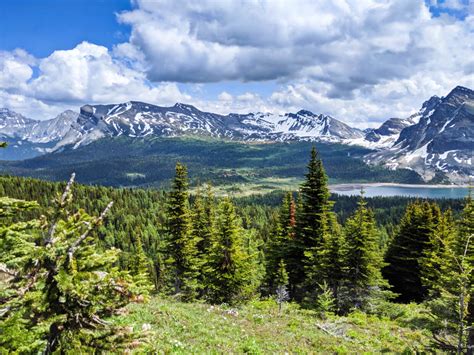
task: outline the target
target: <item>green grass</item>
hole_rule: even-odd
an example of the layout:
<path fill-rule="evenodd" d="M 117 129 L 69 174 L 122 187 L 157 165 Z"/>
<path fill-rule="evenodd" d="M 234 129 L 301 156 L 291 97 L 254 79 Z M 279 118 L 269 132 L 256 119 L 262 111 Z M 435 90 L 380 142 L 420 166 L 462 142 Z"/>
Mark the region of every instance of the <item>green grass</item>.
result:
<path fill-rule="evenodd" d="M 413 306 L 400 306 L 396 316 L 382 318 L 361 313 L 354 313 L 346 317 L 330 316 L 323 321 L 315 312 L 300 309 L 295 305 L 287 304 L 280 315 L 275 301 L 255 301 L 241 307 L 233 308 L 196 303 L 187 304 L 157 297 L 145 304 L 134 304 L 129 306 L 125 315 L 116 320 L 120 324 L 130 327 L 142 337 L 141 344 L 133 350 L 137 352 L 190 354 L 195 353 L 248 353 L 252 354 L 275 353 L 412 353 L 425 350 L 429 345 L 430 333 L 420 328 L 419 315 Z M 151 329 L 143 332 L 143 327 Z"/>

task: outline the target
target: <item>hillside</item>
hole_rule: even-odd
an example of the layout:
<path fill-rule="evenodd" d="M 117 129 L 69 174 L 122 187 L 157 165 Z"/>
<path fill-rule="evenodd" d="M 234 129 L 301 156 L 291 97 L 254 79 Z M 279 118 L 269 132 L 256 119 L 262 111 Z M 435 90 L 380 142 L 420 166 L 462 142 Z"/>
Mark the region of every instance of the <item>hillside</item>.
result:
<path fill-rule="evenodd" d="M 351 314 L 346 317 L 330 316 L 323 320 L 315 311 L 301 310 L 294 304 L 285 304 L 281 314 L 278 313 L 278 305 L 272 300 L 251 302 L 242 307 L 215 306 L 199 303 L 182 303 L 163 298 L 156 297 L 146 304 L 133 304 L 127 309 L 126 316 L 118 323 L 130 327 L 143 338 L 140 345 L 136 344 L 135 352 L 170 353 L 184 354 L 195 353 L 206 353 L 213 348 L 212 353 L 248 353 L 252 354 L 279 353 L 411 353 L 429 350 L 430 332 L 421 328 L 428 321 L 414 305 L 404 306 L 400 305 L 394 306 L 391 314 L 384 318 L 358 313 Z"/>
<path fill-rule="evenodd" d="M 423 182 L 417 174 L 409 170 L 392 171 L 386 168 L 366 165 L 361 158 L 371 150 L 365 148 L 336 144 L 307 142 L 252 144 L 231 141 L 189 138 L 147 138 L 141 139 L 120 137 L 112 139 L 103 139 L 75 149 L 66 149 L 61 152 L 52 153 L 27 160 L 0 163 L 0 169 L 5 174 L 28 176 L 51 180 L 66 180 L 74 170 L 80 182 L 90 184 L 98 184 L 112 186 L 150 186 L 159 187 L 166 186 L 173 174 L 176 161 L 181 161 L 188 166 L 192 183 L 212 181 L 214 185 L 227 192 L 239 193 L 266 192 L 276 189 L 296 188 L 306 170 L 308 150 L 315 144 L 323 160 L 331 182 L 385 182 L 418 183 Z"/>

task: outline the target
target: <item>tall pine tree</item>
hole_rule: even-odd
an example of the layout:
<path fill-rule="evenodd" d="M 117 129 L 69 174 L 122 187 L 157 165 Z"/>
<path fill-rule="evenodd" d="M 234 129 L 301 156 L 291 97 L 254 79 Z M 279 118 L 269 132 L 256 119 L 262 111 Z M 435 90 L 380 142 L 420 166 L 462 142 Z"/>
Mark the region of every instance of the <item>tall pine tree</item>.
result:
<path fill-rule="evenodd" d="M 172 284 L 171 289 L 172 294 L 184 300 L 192 300 L 197 296 L 199 285 L 198 281 L 199 267 L 199 263 L 197 245 L 199 240 L 193 233 L 192 229 L 191 214 L 189 208 L 189 199 L 187 170 L 186 167 L 178 162 L 176 165 L 176 171 L 172 186 L 172 190 L 169 195 L 168 208 L 168 243 L 167 250 L 169 257 L 167 261 L 168 269 L 171 273 L 169 277 Z"/>
<path fill-rule="evenodd" d="M 213 303 L 225 303 L 232 304 L 241 301 L 250 295 L 254 284 L 252 279 L 254 266 L 243 244 L 243 231 L 241 228 L 239 218 L 231 201 L 227 198 L 219 203 L 216 221 L 216 233 L 210 251 L 209 259 L 205 271 L 207 275 L 206 293 L 208 300 Z"/>
<path fill-rule="evenodd" d="M 329 197 L 328 179 L 321 161 L 314 146 L 311 151 L 311 155 L 305 180 L 300 188 L 301 204 L 298 209 L 297 220 L 297 234 L 293 241 L 292 250 L 293 260 L 287 261 L 289 267 L 295 264 L 295 268 L 290 274 L 290 284 L 293 298 L 301 299 L 308 290 L 303 286 L 308 284 L 306 281 L 306 273 L 309 269 L 313 270 L 319 268 L 316 264 L 320 261 L 314 257 L 324 240 L 325 229 L 330 224 L 327 220 L 330 208 Z"/>
<path fill-rule="evenodd" d="M 354 215 L 347 220 L 345 226 L 345 246 L 344 255 L 346 271 L 347 275 L 345 283 L 346 291 L 347 308 L 367 309 L 370 305 L 372 301 L 377 300 L 382 294 L 382 289 L 387 286 L 387 282 L 382 278 L 381 269 L 383 265 L 383 258 L 379 246 L 379 242 L 378 233 L 373 212 L 367 208 L 367 204 L 362 195 L 358 203 L 358 207 Z"/>
<path fill-rule="evenodd" d="M 435 216 L 439 216 L 439 207 L 426 202 L 416 202 L 407 206 L 405 213 L 401 221 L 399 229 L 388 249 L 385 258 L 387 265 L 383 271 L 384 275 L 393 287 L 393 291 L 399 294 L 398 300 L 403 302 L 418 301 L 424 300 L 428 293 L 428 288 L 422 283 L 422 268 L 424 256 L 430 253 L 429 250 L 432 246 L 430 242 L 437 227 L 437 221 Z"/>

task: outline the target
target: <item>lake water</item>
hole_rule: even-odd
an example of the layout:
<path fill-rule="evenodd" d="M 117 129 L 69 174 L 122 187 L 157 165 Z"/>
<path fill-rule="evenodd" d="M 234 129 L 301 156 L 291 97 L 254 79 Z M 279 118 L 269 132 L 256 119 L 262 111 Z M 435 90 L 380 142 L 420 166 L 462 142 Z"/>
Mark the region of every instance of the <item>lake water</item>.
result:
<path fill-rule="evenodd" d="M 364 186 L 365 196 L 367 197 L 384 196 L 386 197 L 391 196 L 405 196 L 425 198 L 463 198 L 467 196 L 469 191 L 468 187 L 437 187 L 426 185 L 415 186 L 399 185 L 401 186 L 393 185 L 385 186 L 359 185 L 349 184 L 347 185 L 340 185 L 330 186 L 331 192 L 342 195 L 360 195 L 361 186 Z"/>

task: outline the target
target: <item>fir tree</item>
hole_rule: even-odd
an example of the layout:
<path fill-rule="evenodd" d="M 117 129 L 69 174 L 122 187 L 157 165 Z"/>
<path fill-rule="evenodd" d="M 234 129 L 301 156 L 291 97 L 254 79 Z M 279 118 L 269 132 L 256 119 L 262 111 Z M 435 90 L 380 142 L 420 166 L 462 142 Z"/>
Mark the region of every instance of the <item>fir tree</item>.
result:
<path fill-rule="evenodd" d="M 187 169 L 184 165 L 177 163 L 175 176 L 172 186 L 172 190 L 169 195 L 168 210 L 168 227 L 169 239 L 167 249 L 169 256 L 168 262 L 172 280 L 172 294 L 184 300 L 191 300 L 195 298 L 197 294 L 199 285 L 198 284 L 199 262 L 197 254 L 197 244 L 199 241 L 197 237 L 193 235 L 192 230 L 191 215 L 189 209 L 189 199 Z"/>
<path fill-rule="evenodd" d="M 436 274 L 436 281 L 430 284 L 433 289 L 433 297 L 427 303 L 437 327 L 432 329 L 435 343 L 440 349 L 452 352 L 463 353 L 473 353 L 471 334 L 473 324 L 472 305 L 474 294 L 474 284 L 473 280 L 474 270 L 474 208 L 471 197 L 469 196 L 459 223 L 457 234 L 439 235 L 438 239 L 442 247 L 439 257 L 435 259 L 435 263 L 439 265 L 439 269 Z"/>
<path fill-rule="evenodd" d="M 448 211 L 435 217 L 437 220 L 436 226 L 430 235 L 430 237 L 427 248 L 425 249 L 424 254 L 420 261 L 421 267 L 421 273 L 422 283 L 427 290 L 429 298 L 435 298 L 439 296 L 438 291 L 440 282 L 442 268 L 446 261 L 446 246 L 451 245 L 456 236 L 456 231 L 452 213 L 449 209 Z"/>
<path fill-rule="evenodd" d="M 472 197 L 472 190 L 470 189 L 468 198 L 466 200 L 465 208 L 464 208 L 459 225 L 459 237 L 454 245 L 455 252 L 460 255 L 465 255 L 464 260 L 465 266 L 463 270 L 470 269 L 471 271 L 467 280 L 466 285 L 469 294 L 468 301 L 466 321 L 468 327 L 469 327 L 467 339 L 467 353 L 474 354 L 474 271 L 472 271 L 474 268 L 474 201 Z M 462 253 L 464 247 L 464 254 Z"/>
<path fill-rule="evenodd" d="M 74 212 L 69 209 L 72 199 L 71 187 L 73 182 L 72 177 L 64 192 L 57 200 L 57 205 L 52 214 L 37 220 L 26 222 L 16 222 L 10 219 L 26 208 L 36 207 L 36 205 L 6 198 L 0 199 L 0 262 L 1 270 L 6 276 L 7 289 L 0 289 L 0 327 L 2 334 L 0 338 L 0 352 L 38 353 L 71 353 L 92 352 L 109 350 L 118 351 L 127 337 L 125 331 L 111 325 L 106 319 L 146 290 L 137 285 L 127 271 L 121 271 L 116 267 L 119 251 L 113 248 L 105 251 L 98 247 L 92 233 L 103 221 L 112 204 L 108 205 L 99 217 L 92 217 L 81 210 Z"/>
<path fill-rule="evenodd" d="M 403 302 L 416 301 L 422 301 L 427 296 L 428 288 L 422 284 L 422 267 L 423 257 L 429 253 L 430 243 L 432 239 L 432 235 L 436 229 L 437 222 L 432 215 L 439 215 L 439 208 L 427 202 L 416 202 L 407 206 L 405 213 L 401 221 L 398 233 L 395 236 L 387 251 L 385 259 L 387 265 L 383 271 L 386 278 L 393 287 L 393 291 L 399 294 L 398 299 Z"/>
<path fill-rule="evenodd" d="M 347 288 L 347 296 L 349 303 L 347 308 L 367 309 L 370 302 L 381 296 L 382 290 L 387 284 L 383 278 L 381 273 L 381 269 L 383 265 L 383 258 L 380 251 L 378 242 L 379 240 L 373 212 L 367 208 L 367 204 L 362 194 L 358 204 L 358 208 L 352 217 L 347 220 L 345 226 L 345 245 L 344 256 L 347 275 L 345 285 Z"/>
<path fill-rule="evenodd" d="M 216 233 L 210 250 L 209 261 L 206 267 L 206 273 L 208 276 L 206 288 L 208 300 L 213 303 L 225 303 L 232 304 L 240 301 L 248 295 L 250 290 L 247 288 L 252 285 L 252 269 L 253 265 L 249 261 L 249 255 L 245 252 L 239 218 L 236 214 L 234 206 L 229 199 L 224 199 L 218 206 L 216 221 Z"/>
<path fill-rule="evenodd" d="M 143 288 L 147 289 L 151 291 L 152 287 L 150 280 L 150 272 L 149 274 L 150 267 L 149 260 L 144 251 L 142 241 L 140 234 L 136 234 L 136 242 L 133 267 L 132 266 L 131 272 L 134 277 L 135 282 Z"/>
<path fill-rule="evenodd" d="M 321 160 L 318 155 L 314 146 L 311 151 L 311 157 L 308 166 L 308 171 L 304 182 L 301 186 L 302 208 L 299 217 L 299 225 L 300 238 L 304 248 L 311 248 L 319 245 L 322 240 L 322 231 L 325 215 L 328 205 L 330 193 L 327 185 L 328 179 Z"/>
<path fill-rule="evenodd" d="M 327 220 L 330 207 L 329 202 L 329 190 L 327 185 L 328 179 L 323 166 L 321 159 L 320 160 L 314 146 L 311 151 L 311 155 L 305 180 L 300 189 L 301 199 L 301 205 L 297 215 L 297 235 L 292 246 L 294 258 L 291 263 L 292 264 L 302 261 L 303 267 L 296 267 L 294 271 L 290 274 L 294 297 L 298 299 L 302 297 L 305 292 L 302 288 L 305 283 L 306 271 L 317 269 L 318 259 L 314 257 L 324 241 L 324 235 L 329 224 Z M 290 267 L 290 261 L 288 263 Z"/>
<path fill-rule="evenodd" d="M 289 264 L 291 268 L 296 267 L 301 263 L 298 259 L 298 255 L 292 255 L 292 244 L 295 238 L 296 218 L 296 206 L 291 191 L 285 195 L 279 214 L 278 222 L 269 242 L 265 253 L 267 286 L 270 294 L 274 292 L 278 286 L 275 282 L 280 271 L 280 262 L 283 261 L 285 265 Z"/>
<path fill-rule="evenodd" d="M 310 284 L 309 289 L 314 292 L 318 293 L 322 291 L 321 282 L 332 292 L 332 298 L 334 301 L 334 310 L 340 310 L 342 305 L 341 302 L 341 290 L 347 272 L 346 267 L 346 261 L 344 257 L 345 243 L 346 243 L 344 235 L 334 213 L 327 211 L 326 218 L 323 227 L 323 241 L 319 248 L 315 248 L 315 255 L 309 254 L 310 258 L 314 258 L 314 263 L 307 266 L 308 274 L 307 280 Z"/>
<path fill-rule="evenodd" d="M 202 196 L 200 189 L 196 195 L 193 207 L 194 212 L 193 217 L 193 232 L 199 241 L 197 245 L 199 255 L 201 259 L 205 259 L 210 247 L 214 231 L 215 215 L 214 207 L 215 201 L 211 186 L 207 185 L 206 195 Z M 200 260 L 203 262 L 206 260 Z"/>

